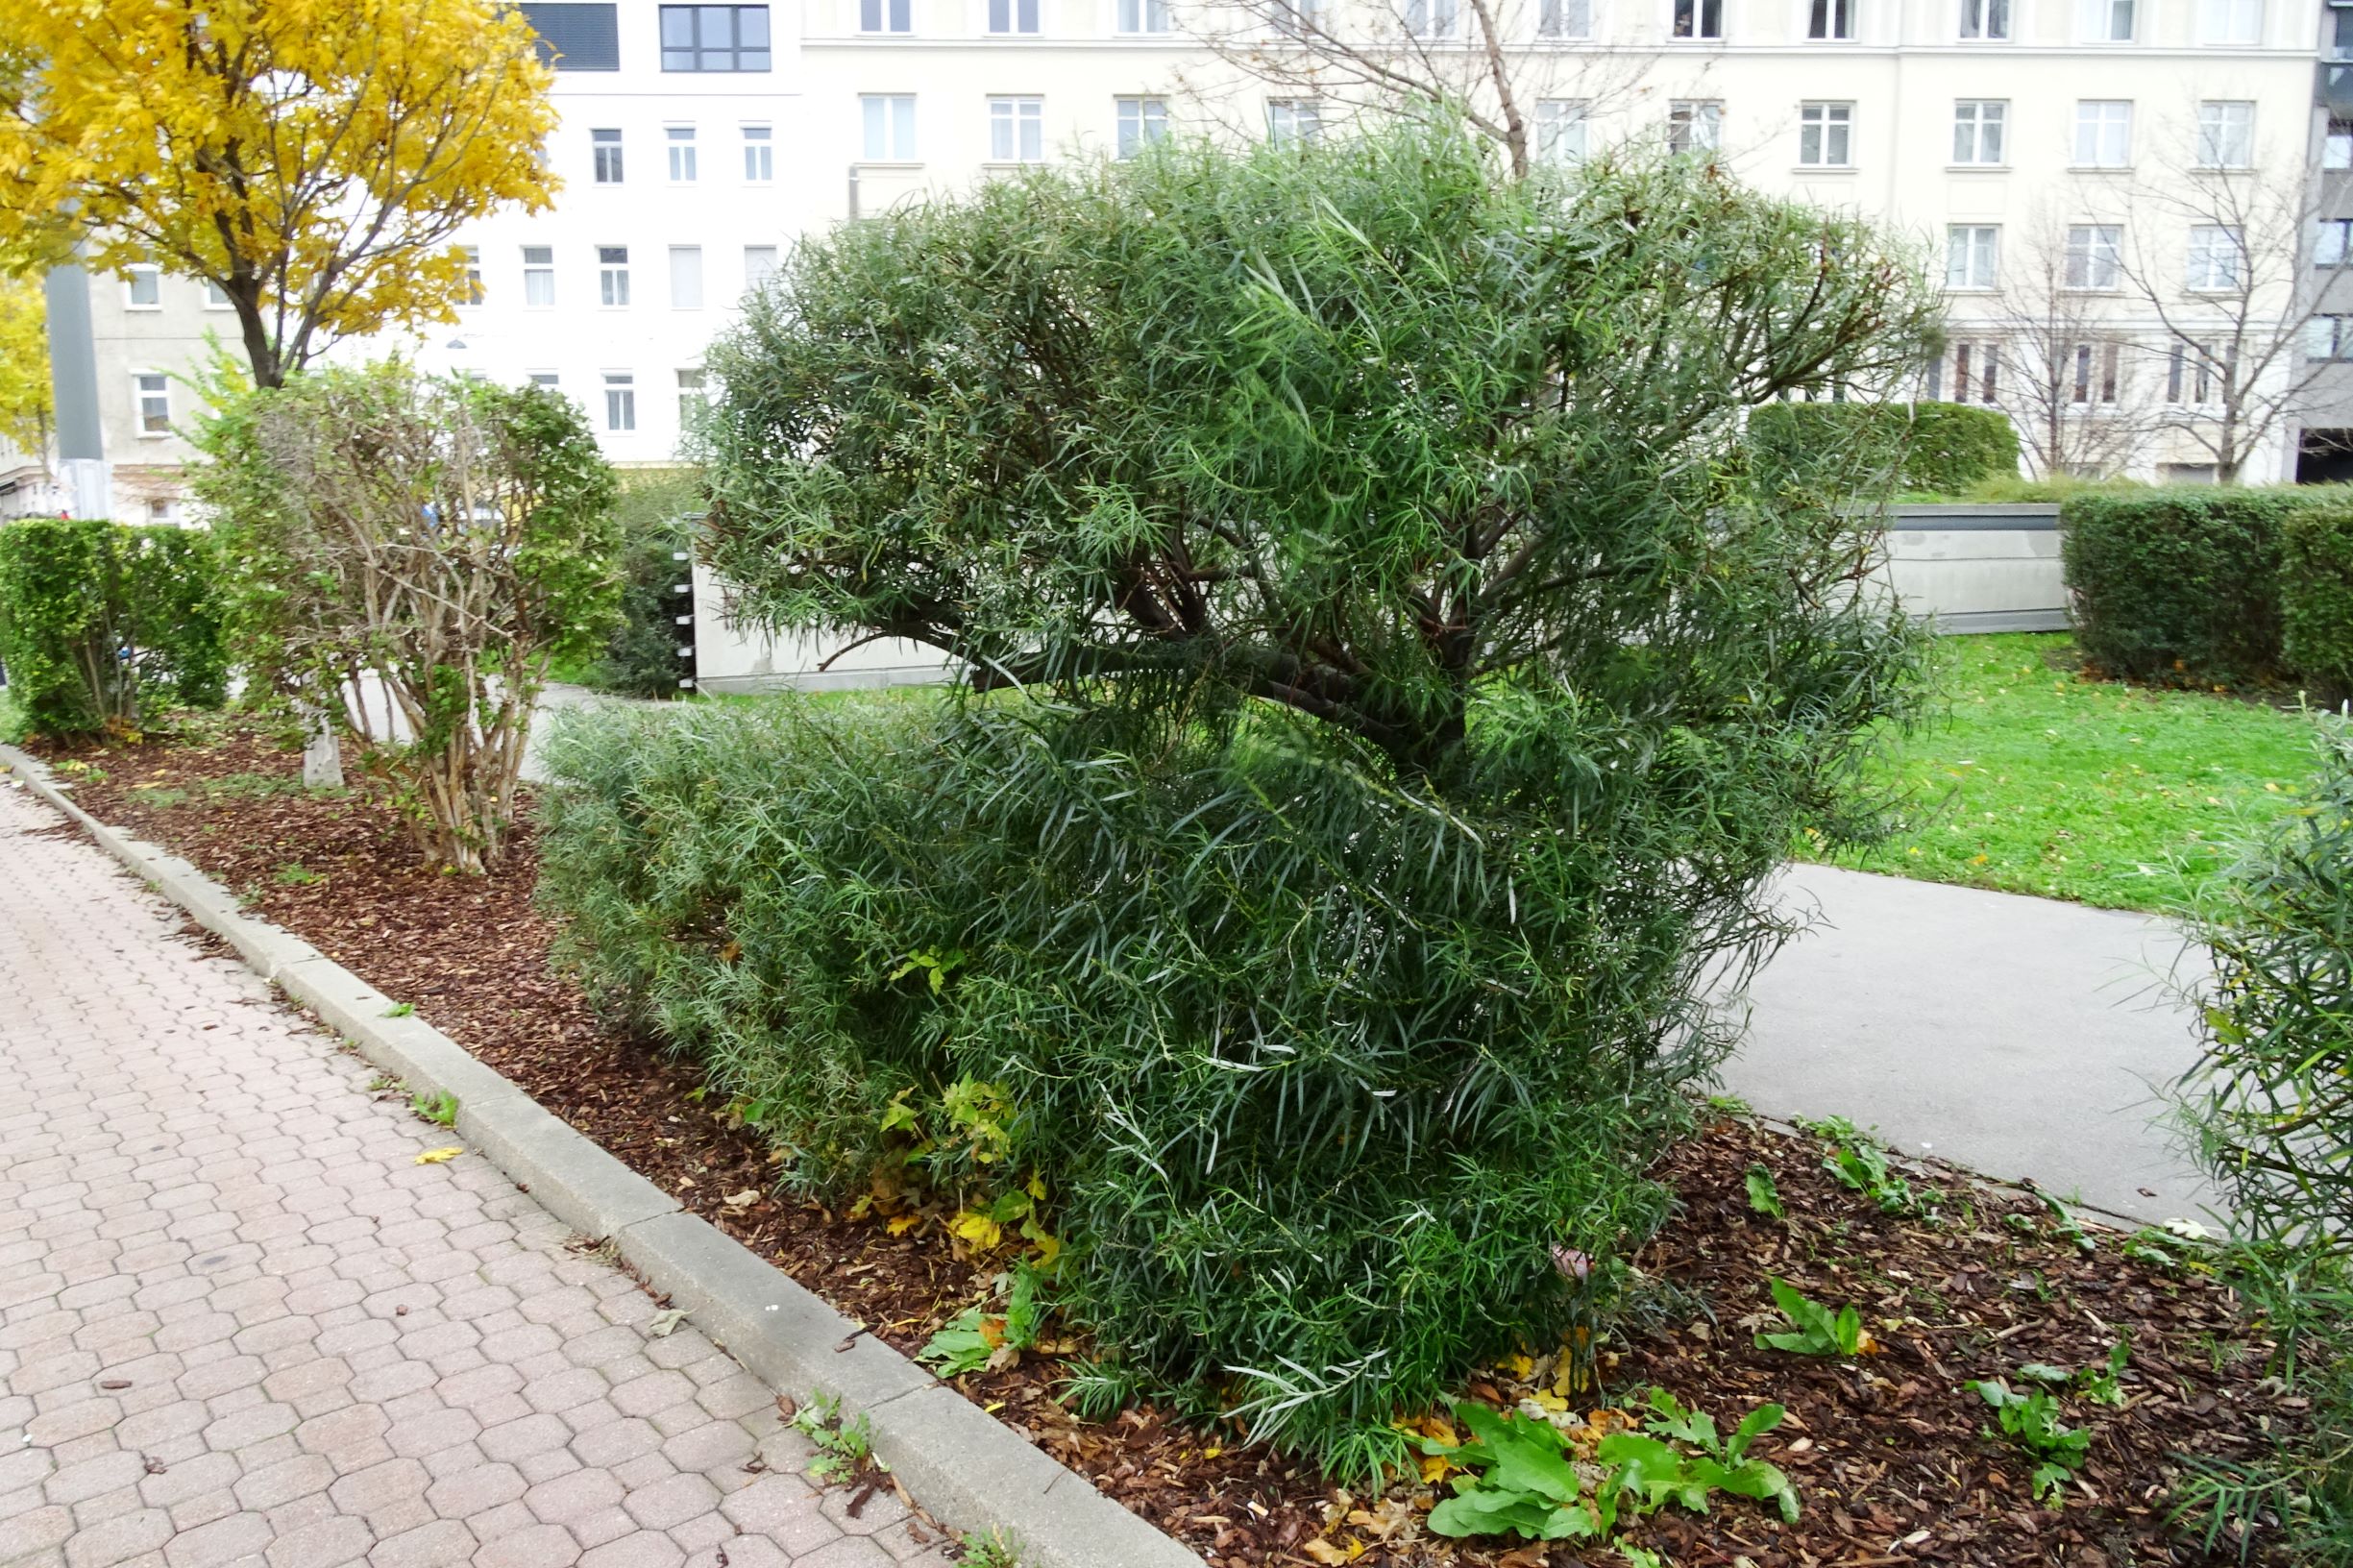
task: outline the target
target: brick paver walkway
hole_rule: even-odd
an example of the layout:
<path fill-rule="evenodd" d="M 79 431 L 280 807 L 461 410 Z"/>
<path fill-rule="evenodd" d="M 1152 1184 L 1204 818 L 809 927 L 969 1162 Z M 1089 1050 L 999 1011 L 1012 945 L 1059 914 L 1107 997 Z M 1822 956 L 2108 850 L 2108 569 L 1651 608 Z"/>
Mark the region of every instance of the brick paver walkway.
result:
<path fill-rule="evenodd" d="M 19 789 L 0 783 L 0 1565 L 159 1568 L 439 1568 L 443 1565 L 867 1568 L 946 1563 L 886 1488 L 851 1518 L 846 1493 L 821 1494 L 799 1475 L 808 1448 L 777 1420 L 772 1393 L 690 1327 L 651 1337 L 654 1303 L 625 1275 L 570 1248 L 564 1228 L 477 1156 L 419 1166 L 415 1155 L 454 1139 L 367 1090 L 368 1067 L 274 1005 L 257 979 L 174 936 L 182 920 L 87 844 L 36 832 L 59 820 Z"/>

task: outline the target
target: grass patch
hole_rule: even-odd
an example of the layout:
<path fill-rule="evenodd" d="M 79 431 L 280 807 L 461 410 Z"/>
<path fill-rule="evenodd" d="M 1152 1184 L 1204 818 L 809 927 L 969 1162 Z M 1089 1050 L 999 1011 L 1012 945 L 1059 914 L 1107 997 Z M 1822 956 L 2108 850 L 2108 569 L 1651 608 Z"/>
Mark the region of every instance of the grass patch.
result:
<path fill-rule="evenodd" d="M 2296 713 L 2208 694 L 2153 690 L 2080 678 L 2072 672 L 2072 642 L 2065 633 L 1946 637 L 1939 646 L 1943 696 L 1927 722 L 1882 761 L 1876 782 L 1910 791 L 1899 835 L 1870 854 L 1841 860 L 1859 869 L 2127 909 L 2163 909 L 2220 867 L 2237 833 L 2292 806 L 2311 772 L 2310 722 Z"/>
<path fill-rule="evenodd" d="M 15 745 L 23 742 L 27 729 L 27 721 L 22 706 L 16 698 L 12 689 L 0 687 L 0 744 Z"/>

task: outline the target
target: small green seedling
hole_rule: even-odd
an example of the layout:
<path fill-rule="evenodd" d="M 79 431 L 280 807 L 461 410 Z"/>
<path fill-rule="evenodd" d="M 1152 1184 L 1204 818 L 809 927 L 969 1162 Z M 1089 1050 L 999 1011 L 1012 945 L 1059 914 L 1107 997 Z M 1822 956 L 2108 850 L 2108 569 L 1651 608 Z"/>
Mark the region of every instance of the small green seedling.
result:
<path fill-rule="evenodd" d="M 444 1091 L 437 1096 L 429 1096 L 420 1092 L 412 1093 L 410 1099 L 412 1112 L 423 1119 L 446 1127 L 453 1126 L 458 1108 L 457 1098 L 453 1092 Z"/>
<path fill-rule="evenodd" d="M 962 1543 L 961 1561 L 965 1568 L 1020 1568 L 1017 1551 L 1002 1534 L 993 1531 L 988 1536 L 968 1537 Z"/>
<path fill-rule="evenodd" d="M 1786 1476 L 1774 1465 L 1746 1457 L 1755 1438 L 1778 1426 L 1786 1413 L 1779 1404 L 1763 1404 L 1745 1417 L 1728 1438 L 1720 1435 L 1711 1415 L 1681 1406 L 1670 1391 L 1653 1386 L 1648 1397 L 1654 1414 L 1644 1423 L 1650 1435 L 1620 1432 L 1605 1438 L 1596 1449 L 1597 1461 L 1618 1467 L 1607 1484 L 1619 1492 L 1633 1495 L 1637 1511 L 1649 1512 L 1670 1500 L 1694 1512 L 1707 1512 L 1707 1495 L 1718 1490 L 1775 1505 L 1786 1523 L 1795 1523 L 1800 1511 L 1799 1500 Z M 1662 1438 L 1699 1449 L 1698 1455 L 1683 1454 Z"/>
<path fill-rule="evenodd" d="M 2125 1402 L 2120 1380 L 2129 1359 L 2129 1338 L 2114 1344 L 2103 1362 L 2071 1371 L 2047 1363 L 2033 1362 L 2018 1367 L 2017 1376 L 2051 1389 L 2071 1389 L 2093 1403 L 2112 1408 L 2120 1408 Z"/>
<path fill-rule="evenodd" d="M 399 1018 L 411 1017 L 415 1010 L 413 1004 L 399 1001 L 386 1008 L 381 1016 L 387 1018 Z"/>
<path fill-rule="evenodd" d="M 1746 1171 L 1746 1188 L 1751 1210 L 1777 1219 L 1786 1219 L 1786 1213 L 1777 1191 L 1777 1186 L 1770 1169 L 1761 1164 L 1752 1164 Z"/>
<path fill-rule="evenodd" d="M 2002 1433 L 2037 1461 L 2030 1482 L 2033 1495 L 2039 1499 L 2054 1495 L 2082 1465 L 2088 1454 L 2090 1434 L 2086 1430 L 2065 1427 L 2059 1420 L 2060 1408 L 2056 1397 L 2047 1389 L 2013 1390 L 2000 1379 L 1970 1384 L 1996 1410 Z"/>
<path fill-rule="evenodd" d="M 281 867 L 275 874 L 274 879 L 282 886 L 308 886 L 323 882 L 327 878 L 321 873 L 310 870 L 297 861 Z"/>
<path fill-rule="evenodd" d="M 1616 1493 L 1605 1483 L 1588 1498 L 1568 1458 L 1566 1437 L 1549 1422 L 1467 1402 L 1453 1406 L 1455 1418 L 1472 1437 L 1458 1446 L 1425 1437 L 1419 1442 L 1424 1454 L 1445 1458 L 1463 1470 L 1450 1481 L 1456 1495 L 1439 1501 L 1428 1517 L 1428 1527 L 1436 1534 L 1455 1537 L 1507 1533 L 1537 1540 L 1592 1539 L 1606 1536 L 1615 1525 Z"/>
<path fill-rule="evenodd" d="M 819 1454 L 809 1464 L 807 1474 L 824 1485 L 850 1480 L 870 1462 L 880 1467 L 871 1453 L 870 1429 L 864 1413 L 847 1423 L 841 1420 L 839 1400 L 817 1394 L 796 1413 L 792 1425 L 818 1447 Z"/>
<path fill-rule="evenodd" d="M 1019 1352 L 1037 1344 L 1045 1311 L 1041 1296 L 1043 1281 L 1039 1269 L 1022 1261 L 998 1282 L 1007 1293 L 1007 1309 L 1003 1314 L 988 1314 L 977 1305 L 957 1314 L 918 1352 L 918 1360 L 931 1365 L 942 1379 L 952 1379 L 974 1371 L 993 1370 L 1015 1363 Z"/>
<path fill-rule="evenodd" d="M 1769 1285 L 1777 1307 L 1791 1326 L 1791 1332 L 1755 1335 L 1755 1345 L 1806 1356 L 1852 1356 L 1868 1353 L 1873 1346 L 1856 1308 L 1850 1304 L 1833 1314 L 1826 1306 L 1813 1302 L 1782 1279 L 1769 1276 Z"/>

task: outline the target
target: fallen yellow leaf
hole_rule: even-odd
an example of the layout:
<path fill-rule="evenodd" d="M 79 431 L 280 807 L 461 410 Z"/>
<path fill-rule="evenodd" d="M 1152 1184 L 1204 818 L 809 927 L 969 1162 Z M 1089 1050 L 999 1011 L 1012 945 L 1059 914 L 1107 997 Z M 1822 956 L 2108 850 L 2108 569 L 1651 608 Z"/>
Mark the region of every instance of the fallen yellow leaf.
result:
<path fill-rule="evenodd" d="M 1305 1555 L 1317 1563 L 1331 1565 L 1350 1563 L 1362 1556 L 1367 1547 L 1360 1541 L 1353 1540 L 1344 1548 L 1321 1538 L 1311 1538 L 1303 1544 L 1301 1549 Z"/>
<path fill-rule="evenodd" d="M 414 1163 L 418 1164 L 433 1164 L 446 1163 L 454 1159 L 463 1152 L 462 1146 L 448 1146 L 423 1152 L 416 1156 Z"/>
<path fill-rule="evenodd" d="M 1502 1363 L 1503 1367 L 1507 1370 L 1515 1377 L 1525 1380 L 1533 1371 L 1534 1365 L 1533 1360 L 1528 1355 L 1521 1353 L 1506 1358 Z"/>
<path fill-rule="evenodd" d="M 984 1212 L 968 1209 L 958 1213 L 948 1226 L 951 1234 L 984 1250 L 995 1249 L 1002 1241 L 1002 1227 Z"/>
<path fill-rule="evenodd" d="M 1419 1459 L 1420 1474 L 1424 1483 L 1434 1485 L 1444 1480 L 1451 1467 L 1449 1459 L 1441 1456 L 1426 1455 Z"/>
<path fill-rule="evenodd" d="M 898 1216 L 889 1220 L 887 1228 L 892 1236 L 903 1236 L 916 1227 L 921 1222 L 921 1216 L 911 1214 Z"/>

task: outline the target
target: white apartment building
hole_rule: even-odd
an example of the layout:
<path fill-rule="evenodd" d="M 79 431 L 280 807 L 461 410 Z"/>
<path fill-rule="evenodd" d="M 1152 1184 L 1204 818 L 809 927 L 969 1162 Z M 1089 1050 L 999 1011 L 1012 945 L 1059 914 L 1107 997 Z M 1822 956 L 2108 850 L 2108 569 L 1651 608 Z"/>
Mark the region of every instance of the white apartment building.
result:
<path fill-rule="evenodd" d="M 1516 88 L 1532 107 L 1542 154 L 1568 159 L 1631 137 L 1710 148 L 1750 184 L 1871 216 L 1915 238 L 1951 290 L 1954 344 L 1924 377 L 1924 395 L 2001 403 L 2022 361 L 2009 338 L 2029 257 L 2041 257 L 2086 327 L 2079 414 L 2096 420 L 2132 386 L 2179 416 L 2112 466 L 2145 476 L 2200 477 L 2201 451 L 2182 434 L 2206 395 L 2124 272 L 2177 278 L 2185 301 L 2236 276 L 2232 238 L 2164 197 L 2199 183 L 2313 190 L 2332 137 L 2326 96 L 2321 0 L 1505 0 Z M 479 262 L 479 300 L 413 343 L 343 344 L 343 355 L 404 348 L 429 366 L 556 386 L 584 404 L 617 464 L 674 461 L 683 406 L 699 394 L 702 349 L 798 235 L 1040 159 L 1117 154 L 1167 131 L 1311 137 L 1347 113 L 1347 94 L 1254 77 L 1234 57 L 1251 36 L 1284 56 L 1283 33 L 1173 0 L 815 0 L 707 5 L 650 0 L 528 0 L 521 6 L 554 54 L 561 123 L 547 151 L 564 188 L 551 212 L 489 220 L 465 237 Z M 192 282 L 148 273 L 91 282 L 106 444 L 120 517 L 173 516 L 189 393 L 178 377 L 209 328 L 230 324 Z M 1342 37 L 1419 33 L 1426 61 L 1474 64 L 1460 0 L 1323 1 L 1318 25 Z M 2243 472 L 2249 480 L 2292 477 L 2296 430 L 2284 428 Z M 2273 321 L 2290 311 L 2294 287 L 2282 283 Z M 2291 243 L 2325 245 L 2312 223 Z"/>

